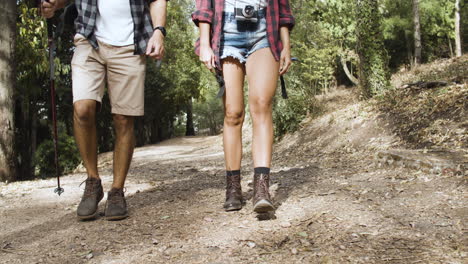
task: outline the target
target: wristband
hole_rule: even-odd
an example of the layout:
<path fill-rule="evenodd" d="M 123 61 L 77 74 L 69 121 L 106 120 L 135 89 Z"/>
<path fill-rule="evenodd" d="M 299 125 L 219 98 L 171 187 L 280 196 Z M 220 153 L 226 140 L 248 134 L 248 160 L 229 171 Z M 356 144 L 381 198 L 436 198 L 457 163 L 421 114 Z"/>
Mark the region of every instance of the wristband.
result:
<path fill-rule="evenodd" d="M 159 30 L 160 30 L 164 37 L 166 37 L 167 31 L 166 33 L 166 29 L 162 26 L 158 26 L 153 29 L 154 31 Z"/>

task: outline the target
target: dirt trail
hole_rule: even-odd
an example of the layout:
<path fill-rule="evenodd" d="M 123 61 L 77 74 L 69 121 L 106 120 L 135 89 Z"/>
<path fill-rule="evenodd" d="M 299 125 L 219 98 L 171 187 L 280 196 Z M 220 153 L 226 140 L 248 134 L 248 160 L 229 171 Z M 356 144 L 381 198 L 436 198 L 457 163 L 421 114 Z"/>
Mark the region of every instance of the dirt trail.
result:
<path fill-rule="evenodd" d="M 305 122 L 301 131 L 287 137 L 277 145 L 274 159 L 272 189 L 277 209 L 274 214 L 259 217 L 252 212 L 251 199 L 252 191 L 249 185 L 251 166 L 247 153 L 244 158 L 243 175 L 244 198 L 249 199 L 243 211 L 227 213 L 223 211 L 224 183 L 223 156 L 220 137 L 179 138 L 136 150 L 128 180 L 126 193 L 131 217 L 120 222 L 108 222 L 102 218 L 89 222 L 76 221 L 75 210 L 84 186 L 78 187 L 84 179 L 84 174 L 69 175 L 63 178 L 65 192 L 60 198 L 53 193 L 55 181 L 51 179 L 0 185 L 0 263 L 302 263 L 466 263 L 468 259 L 466 178 L 460 175 L 433 175 L 401 168 L 379 168 L 373 160 L 376 150 L 397 147 L 401 144 L 395 136 L 387 131 L 386 124 L 360 104 L 345 103 L 350 95 L 345 93 L 334 97 L 334 104 L 343 106 L 316 120 Z M 110 153 L 100 157 L 105 190 L 109 189 L 111 178 Z M 105 207 L 102 201 L 100 211 Z"/>

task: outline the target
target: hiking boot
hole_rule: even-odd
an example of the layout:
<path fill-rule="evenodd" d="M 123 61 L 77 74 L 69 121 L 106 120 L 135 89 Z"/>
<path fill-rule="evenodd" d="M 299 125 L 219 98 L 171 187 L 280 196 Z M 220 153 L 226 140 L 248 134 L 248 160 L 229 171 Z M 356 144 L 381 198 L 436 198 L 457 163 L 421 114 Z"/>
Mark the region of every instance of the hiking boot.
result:
<path fill-rule="evenodd" d="M 264 213 L 275 210 L 272 203 L 269 192 L 269 174 L 254 174 L 254 186 L 253 199 L 254 211 L 258 213 Z"/>
<path fill-rule="evenodd" d="M 241 179 L 240 175 L 227 175 L 226 178 L 227 187 L 226 188 L 226 200 L 224 204 L 224 207 L 225 211 L 233 211 L 240 210 L 242 207 L 242 196 L 241 183 Z"/>
<path fill-rule="evenodd" d="M 105 214 L 106 220 L 120 220 L 125 218 L 128 217 L 127 205 L 125 200 L 124 195 L 123 189 L 119 189 L 113 188 L 108 193 L 108 198 L 106 206 Z"/>
<path fill-rule="evenodd" d="M 77 215 L 78 219 L 83 220 L 87 220 L 94 219 L 97 214 L 98 204 L 102 199 L 104 195 L 103 190 L 100 179 L 92 178 L 90 177 L 85 180 L 86 186 L 85 184 L 85 189 L 80 203 L 77 209 Z"/>

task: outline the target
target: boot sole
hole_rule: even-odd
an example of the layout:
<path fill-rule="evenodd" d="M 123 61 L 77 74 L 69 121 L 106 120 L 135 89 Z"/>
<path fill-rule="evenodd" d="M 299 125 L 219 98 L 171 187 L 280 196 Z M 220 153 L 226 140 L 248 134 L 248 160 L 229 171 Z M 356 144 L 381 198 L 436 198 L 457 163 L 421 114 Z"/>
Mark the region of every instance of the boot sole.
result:
<path fill-rule="evenodd" d="M 238 211 L 242 209 L 242 205 L 235 206 L 233 205 L 231 206 L 225 206 L 224 208 L 226 212 L 233 211 Z"/>
<path fill-rule="evenodd" d="M 113 221 L 122 220 L 128 217 L 128 214 L 124 214 L 126 215 L 114 216 L 108 216 L 110 217 L 106 216 L 105 219 L 108 221 Z"/>
<path fill-rule="evenodd" d="M 83 221 L 89 220 L 93 220 L 97 218 L 97 209 L 95 213 L 91 215 L 83 216 L 77 215 L 78 220 Z"/>
<path fill-rule="evenodd" d="M 77 218 L 82 221 L 91 220 L 96 219 L 98 214 L 98 206 L 99 202 L 103 199 L 104 195 L 103 193 L 99 198 L 96 205 L 96 210 L 93 214 L 85 216 L 83 216 L 77 215 Z"/>
<path fill-rule="evenodd" d="M 268 201 L 264 199 L 263 199 L 259 201 L 254 205 L 254 212 L 259 213 L 264 213 L 272 211 L 276 210 L 275 209 L 271 202 Z"/>

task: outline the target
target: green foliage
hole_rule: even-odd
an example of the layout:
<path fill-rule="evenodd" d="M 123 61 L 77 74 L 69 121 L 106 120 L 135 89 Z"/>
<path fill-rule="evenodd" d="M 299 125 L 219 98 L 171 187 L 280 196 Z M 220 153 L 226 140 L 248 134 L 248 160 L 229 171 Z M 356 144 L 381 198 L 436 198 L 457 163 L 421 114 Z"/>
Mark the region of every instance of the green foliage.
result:
<path fill-rule="evenodd" d="M 429 62 L 442 57 L 448 57 L 452 56 L 453 51 L 451 51 L 454 40 L 454 8 L 455 0 L 420 0 L 420 17 L 422 40 L 422 49 L 423 61 Z M 403 64 L 411 64 L 413 50 L 414 48 L 412 13 L 412 1 L 404 0 L 386 0 L 381 3 L 384 19 L 382 24 L 386 47 L 389 52 L 390 58 L 390 65 L 394 70 Z M 463 10 L 467 10 L 467 5 L 462 1 L 461 5 L 462 11 L 462 23 L 466 23 L 466 19 L 463 19 Z"/>
<path fill-rule="evenodd" d="M 60 175 L 69 173 L 73 171 L 79 163 L 81 159 L 73 137 L 69 136 L 65 134 L 61 134 L 59 138 L 58 144 L 59 156 L 59 173 Z M 36 176 L 43 178 L 55 176 L 56 175 L 54 157 L 54 145 L 52 140 L 44 140 L 39 146 L 35 154 Z"/>
<path fill-rule="evenodd" d="M 328 91 L 332 87 L 336 85 L 335 75 L 337 70 L 336 58 L 348 46 L 352 46 L 355 40 L 353 32 L 355 24 L 349 16 L 343 15 L 353 13 L 348 1 L 340 0 L 325 1 L 315 0 L 291 2 L 296 20 L 296 26 L 291 36 L 293 56 L 298 58 L 299 62 L 294 62 L 290 71 L 285 77 L 290 98 L 286 100 L 277 98 L 274 110 L 275 136 L 280 137 L 289 132 L 295 131 L 304 117 L 308 114 L 316 114 L 318 106 L 314 99 L 315 95 Z"/>
<path fill-rule="evenodd" d="M 409 144 L 417 148 L 440 148 L 453 150 L 468 148 L 468 135 L 463 127 L 466 122 L 466 114 L 468 107 L 466 103 L 468 99 L 468 89 L 467 85 L 449 84 L 445 86 L 429 88 L 407 87 L 402 85 L 421 81 L 424 82 L 446 80 L 457 80 L 462 83 L 466 83 L 468 74 L 468 56 L 466 55 L 456 60 L 439 60 L 433 63 L 423 65 L 411 71 L 399 73 L 394 76 L 395 85 L 400 88 L 390 90 L 378 97 L 374 104 L 377 109 L 381 111 L 392 124 L 393 131 Z"/>
<path fill-rule="evenodd" d="M 36 8 L 30 8 L 24 3 L 20 3 L 18 9 L 20 13 L 18 19 L 18 26 L 16 53 L 17 59 L 17 85 L 21 89 L 19 95 L 36 95 L 42 92 L 43 85 L 47 80 L 49 76 L 48 40 L 46 23 L 44 19 L 38 15 Z M 57 77 L 68 74 L 71 69 L 70 65 L 61 61 L 59 57 L 55 57 L 55 73 Z"/>
<path fill-rule="evenodd" d="M 290 99 L 284 100 L 280 98 L 276 98 L 275 106 L 275 110 L 273 116 L 275 134 L 277 138 L 280 138 L 287 133 L 296 131 L 299 127 L 300 122 L 306 117 L 307 113 L 307 107 L 308 107 L 302 97 L 294 95 L 288 98 Z"/>
<path fill-rule="evenodd" d="M 205 70 L 203 70 L 200 83 L 202 96 L 199 100 L 195 101 L 193 106 L 194 116 L 194 122 L 197 129 L 197 134 L 206 134 L 213 135 L 218 134 L 223 124 L 224 120 L 224 115 L 222 103 L 221 99 L 217 97 L 218 89 L 219 87 L 215 79 L 212 74 Z"/>
<path fill-rule="evenodd" d="M 16 55 L 16 90 L 15 99 L 16 105 L 15 109 L 16 141 L 17 150 L 20 162 L 19 168 L 22 179 L 32 178 L 34 174 L 33 158 L 36 147 L 45 140 L 50 139 L 51 132 L 47 125 L 51 117 L 49 90 L 49 65 L 48 50 L 47 29 L 45 20 L 39 16 L 35 7 L 29 7 L 25 1 L 18 1 L 17 40 L 15 49 Z M 55 70 L 59 119 L 64 121 L 70 128 L 70 120 L 69 116 L 65 115 L 68 111 L 60 111 L 71 107 L 71 96 L 63 96 L 71 93 L 64 84 L 69 83 L 70 67 L 59 50 L 54 61 L 56 66 Z M 28 147 L 24 147 L 24 142 L 29 142 Z M 61 133 L 68 133 L 70 129 L 67 131 L 58 131 Z M 70 98 L 70 103 L 67 102 L 67 98 Z"/>
<path fill-rule="evenodd" d="M 176 119 L 184 113 L 189 100 L 200 98 L 200 75 L 201 69 L 197 58 L 193 51 L 194 29 L 190 20 L 186 19 L 187 11 L 191 4 L 190 2 L 181 1 L 176 4 L 169 4 L 167 17 L 168 33 L 165 43 L 166 54 L 161 67 L 157 67 L 156 63 L 148 59 L 145 86 L 145 117 L 137 123 L 137 140 L 139 145 L 157 142 L 175 135 L 174 127 Z"/>
<path fill-rule="evenodd" d="M 432 61 L 441 57 L 450 57 L 452 52 L 449 42 L 454 40 L 455 34 L 454 14 L 455 8 L 455 0 L 426 0 L 421 2 L 421 17 L 423 45 L 423 53 L 426 61 Z"/>
<path fill-rule="evenodd" d="M 369 98 L 386 90 L 389 86 L 389 74 L 387 66 L 388 60 L 383 41 L 383 36 L 381 33 L 381 23 L 382 19 L 378 7 L 378 2 L 371 0 L 356 0 L 356 7 L 357 33 L 358 43 L 357 48 L 360 60 L 359 66 L 360 84 L 361 90 L 364 97 Z"/>

